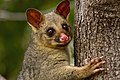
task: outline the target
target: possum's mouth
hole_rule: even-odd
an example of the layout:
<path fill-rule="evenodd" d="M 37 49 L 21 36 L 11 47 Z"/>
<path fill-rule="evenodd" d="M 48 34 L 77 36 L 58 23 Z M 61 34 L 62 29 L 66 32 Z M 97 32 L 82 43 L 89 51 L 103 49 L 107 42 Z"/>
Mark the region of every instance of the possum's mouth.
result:
<path fill-rule="evenodd" d="M 63 47 L 67 46 L 70 42 L 70 41 L 66 43 L 62 43 L 56 45 L 59 47 Z"/>
<path fill-rule="evenodd" d="M 54 47 L 63 47 L 67 46 L 70 42 L 72 37 L 64 33 L 61 33 L 61 34 L 57 36 L 54 38 L 52 38 L 51 45 Z"/>
<path fill-rule="evenodd" d="M 62 41 L 63 40 L 59 41 L 61 40 L 57 41 L 58 42 L 57 46 L 59 47 L 63 47 L 67 46 L 70 42 L 71 41 L 71 37 L 69 36 L 68 35 L 68 39 L 66 39 Z"/>

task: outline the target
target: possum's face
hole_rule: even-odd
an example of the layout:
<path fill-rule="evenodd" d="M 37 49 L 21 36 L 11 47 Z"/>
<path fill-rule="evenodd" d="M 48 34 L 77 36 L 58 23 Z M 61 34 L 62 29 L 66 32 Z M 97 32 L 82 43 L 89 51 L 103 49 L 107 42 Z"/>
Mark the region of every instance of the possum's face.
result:
<path fill-rule="evenodd" d="M 42 16 L 41 12 L 35 9 L 28 9 L 26 13 L 27 15 L 27 20 L 30 25 L 31 26 L 33 31 L 36 34 L 32 35 L 35 36 L 36 39 L 38 43 L 43 44 L 44 46 L 57 48 L 58 47 L 64 47 L 70 42 L 72 37 L 71 28 L 68 22 L 67 21 L 67 17 L 69 13 L 70 9 L 69 5 L 69 1 L 68 0 L 64 0 L 66 1 L 62 1 L 57 7 L 56 10 L 50 13 L 43 15 Z"/>
<path fill-rule="evenodd" d="M 41 29 L 43 29 L 38 32 L 40 32 L 40 35 L 42 30 L 42 33 L 45 33 L 41 35 L 42 37 L 41 38 L 45 45 L 51 47 L 63 47 L 67 45 L 71 40 L 72 37 L 71 28 L 67 21 L 65 21 L 67 20 L 57 14 L 53 12 L 46 14 L 44 20 L 43 24 L 42 25 L 41 23 L 42 27 Z"/>

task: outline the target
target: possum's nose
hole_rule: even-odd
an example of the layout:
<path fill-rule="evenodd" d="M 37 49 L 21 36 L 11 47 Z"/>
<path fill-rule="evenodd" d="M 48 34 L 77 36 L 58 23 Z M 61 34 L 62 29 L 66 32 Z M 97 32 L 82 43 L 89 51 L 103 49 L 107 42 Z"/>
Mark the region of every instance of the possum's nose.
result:
<path fill-rule="evenodd" d="M 59 40 L 61 41 L 59 42 L 66 43 L 67 43 L 69 39 L 69 38 L 65 33 L 61 33 L 60 36 Z"/>

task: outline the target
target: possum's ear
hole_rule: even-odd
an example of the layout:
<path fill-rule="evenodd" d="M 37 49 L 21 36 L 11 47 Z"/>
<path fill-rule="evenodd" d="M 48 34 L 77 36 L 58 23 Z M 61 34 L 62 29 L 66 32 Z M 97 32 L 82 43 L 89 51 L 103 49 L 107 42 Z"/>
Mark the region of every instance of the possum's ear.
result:
<path fill-rule="evenodd" d="M 28 8 L 26 12 L 27 20 L 28 24 L 32 27 L 33 31 L 35 31 L 39 29 L 40 28 L 40 24 L 44 19 L 44 18 L 41 12 L 33 8 L 29 8 L 29 10 Z"/>
<path fill-rule="evenodd" d="M 56 13 L 62 16 L 66 19 L 67 19 L 67 17 L 70 11 L 70 4 L 69 0 L 64 0 L 60 3 L 59 3 L 55 11 L 55 13 Z"/>

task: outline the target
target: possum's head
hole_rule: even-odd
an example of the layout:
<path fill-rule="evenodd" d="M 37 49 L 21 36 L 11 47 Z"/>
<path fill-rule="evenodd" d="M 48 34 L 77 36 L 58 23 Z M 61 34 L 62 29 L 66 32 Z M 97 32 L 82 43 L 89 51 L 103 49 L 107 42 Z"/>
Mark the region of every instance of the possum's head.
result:
<path fill-rule="evenodd" d="M 70 10 L 70 5 L 68 4 L 70 4 L 68 0 L 65 0 L 63 1 L 59 4 L 58 5 L 54 11 L 46 14 L 44 15 L 39 11 L 35 9 L 31 8 L 26 11 L 27 19 L 28 24 L 32 27 L 33 34 L 34 34 L 33 36 L 37 42 L 39 45 L 39 43 L 44 45 L 44 46 L 57 48 L 58 47 L 64 47 L 70 42 L 72 37 L 71 28 L 68 22 L 68 19 L 67 18 L 69 14 Z"/>

